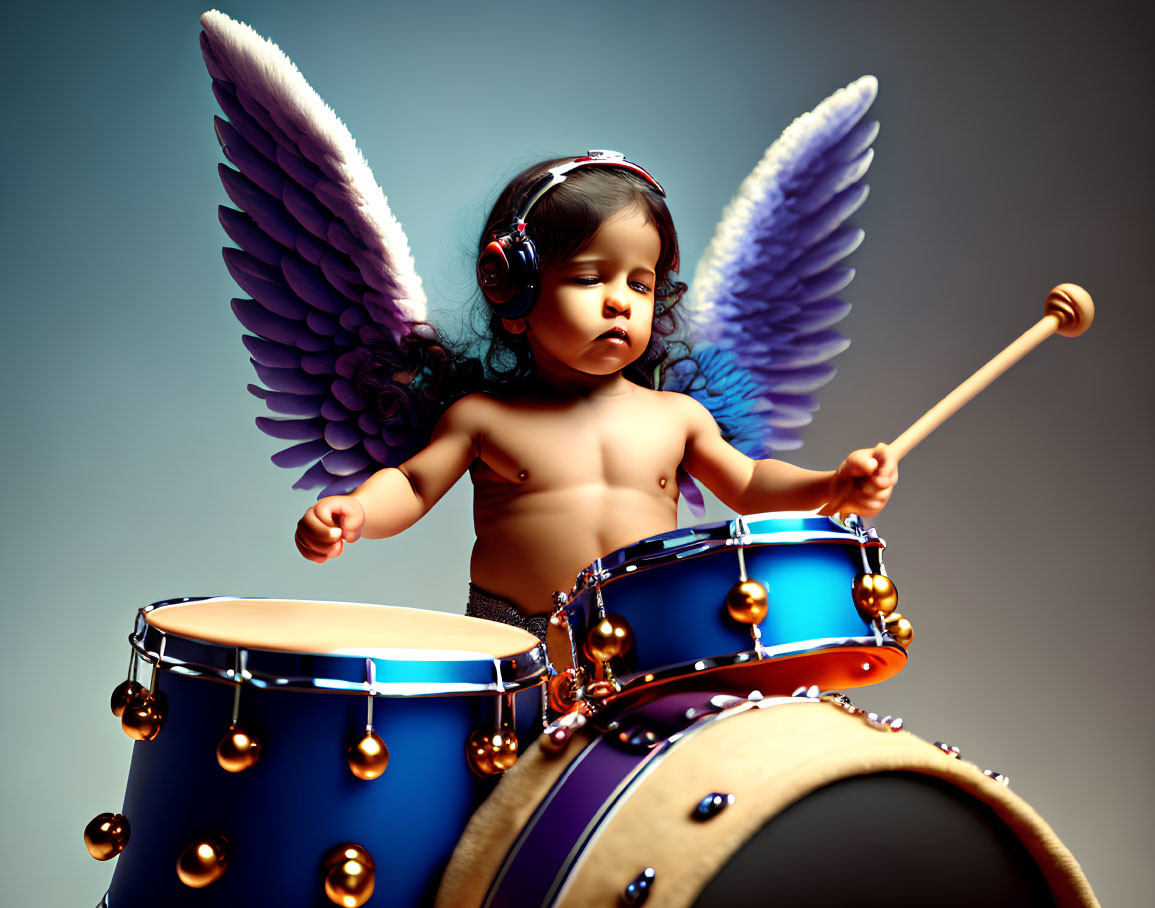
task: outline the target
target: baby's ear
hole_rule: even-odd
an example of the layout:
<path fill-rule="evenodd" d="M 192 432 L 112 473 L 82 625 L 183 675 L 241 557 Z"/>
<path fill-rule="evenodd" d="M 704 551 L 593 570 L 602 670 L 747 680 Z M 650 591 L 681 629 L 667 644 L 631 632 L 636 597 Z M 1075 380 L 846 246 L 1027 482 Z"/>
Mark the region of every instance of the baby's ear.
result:
<path fill-rule="evenodd" d="M 516 319 L 512 319 L 502 318 L 502 325 L 507 332 L 514 335 L 518 335 L 524 333 L 528 327 L 526 319 L 522 318 Z"/>

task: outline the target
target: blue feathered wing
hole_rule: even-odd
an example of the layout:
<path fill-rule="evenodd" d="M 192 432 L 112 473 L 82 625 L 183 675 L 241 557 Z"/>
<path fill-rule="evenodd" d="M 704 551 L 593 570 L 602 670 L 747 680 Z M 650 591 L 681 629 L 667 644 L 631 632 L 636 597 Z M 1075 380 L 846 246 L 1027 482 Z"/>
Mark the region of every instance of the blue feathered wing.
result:
<path fill-rule="evenodd" d="M 866 75 L 832 95 L 813 111 L 798 118 L 769 149 L 729 203 L 700 262 L 680 311 L 687 314 L 691 357 L 664 370 L 663 389 L 687 392 L 708 406 L 729 441 L 754 458 L 801 446 L 800 428 L 809 424 L 818 405 L 815 394 L 837 371 L 829 361 L 848 346 L 850 341 L 831 328 L 851 309 L 841 296 L 855 272 L 841 263 L 860 244 L 864 232 L 846 222 L 866 199 L 868 189 L 862 180 L 871 162 L 878 123 L 863 119 L 878 91 L 876 78 Z"/>

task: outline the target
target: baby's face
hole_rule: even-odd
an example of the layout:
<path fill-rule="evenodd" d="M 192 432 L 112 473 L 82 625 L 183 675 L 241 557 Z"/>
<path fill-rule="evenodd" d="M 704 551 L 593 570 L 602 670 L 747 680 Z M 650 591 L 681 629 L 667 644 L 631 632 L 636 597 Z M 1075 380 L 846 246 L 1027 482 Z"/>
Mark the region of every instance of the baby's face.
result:
<path fill-rule="evenodd" d="M 537 362 L 551 361 L 589 375 L 611 375 L 640 358 L 650 341 L 654 308 L 657 263 L 661 248 L 659 233 L 638 210 L 628 209 L 609 220 L 584 248 L 569 259 L 543 272 L 539 300 L 528 318 L 528 338 Z"/>

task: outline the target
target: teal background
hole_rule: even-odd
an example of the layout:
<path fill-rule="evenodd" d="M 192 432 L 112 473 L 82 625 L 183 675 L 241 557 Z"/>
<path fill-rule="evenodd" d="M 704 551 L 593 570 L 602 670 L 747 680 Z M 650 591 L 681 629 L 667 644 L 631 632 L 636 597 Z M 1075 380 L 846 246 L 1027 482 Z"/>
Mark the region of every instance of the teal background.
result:
<path fill-rule="evenodd" d="M 488 202 L 505 179 L 532 159 L 594 147 L 622 148 L 666 184 L 688 264 L 697 260 L 723 204 L 781 128 L 837 88 L 868 71 L 881 79 L 872 196 L 857 219 L 867 230 L 845 330 L 854 341 L 794 462 L 830 468 L 850 449 L 892 437 L 1040 316 L 1044 294 L 1059 281 L 1080 281 L 1095 295 L 1100 316 L 1084 339 L 1048 341 L 906 459 L 894 503 L 874 522 L 890 544 L 887 561 L 917 635 L 905 673 L 853 697 L 863 707 L 904 717 L 910 731 L 960 746 L 964 757 L 1003 772 L 1071 847 L 1106 905 L 1141 905 L 1154 887 L 1150 711 L 1144 701 L 1153 628 L 1149 574 L 1153 394 L 1149 368 L 1153 72 L 1146 44 L 1154 19 L 1140 4 L 843 2 L 450 4 L 253 2 L 226 9 L 278 43 L 351 128 L 409 236 L 431 300 L 453 318 L 470 294 L 469 248 Z M 318 568 L 295 555 L 290 531 L 311 499 L 266 460 L 277 446 L 251 426 L 263 406 L 243 390 L 253 377 L 227 302 L 236 292 L 221 261 L 214 103 L 197 44 L 200 7 L 190 2 L 70 4 L 6 11 L 0 248 L 3 263 L 2 450 L 3 827 L 0 850 L 5 905 L 95 905 L 113 869 L 86 856 L 80 832 L 94 814 L 120 809 L 131 746 L 108 711 L 107 694 L 123 675 L 135 609 L 163 597 L 221 594 L 382 602 L 461 611 L 471 535 L 468 484 L 461 484 L 419 525 L 397 539 L 359 544 L 337 562 Z M 869 847 L 859 857 L 864 873 L 900 874 L 901 859 Z"/>

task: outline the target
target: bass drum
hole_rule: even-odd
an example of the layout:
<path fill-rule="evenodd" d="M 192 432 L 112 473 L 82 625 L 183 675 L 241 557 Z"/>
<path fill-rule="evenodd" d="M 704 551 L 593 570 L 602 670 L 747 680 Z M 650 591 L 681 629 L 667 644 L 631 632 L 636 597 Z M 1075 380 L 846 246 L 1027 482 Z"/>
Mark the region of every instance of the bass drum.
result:
<path fill-rule="evenodd" d="M 445 908 L 470 906 L 709 905 L 873 906 L 976 905 L 1070 906 L 1098 904 L 1077 863 L 1047 824 L 996 775 L 960 760 L 956 749 L 933 745 L 834 699 L 803 696 L 746 700 L 728 694 L 673 693 L 625 713 L 601 736 L 582 729 L 556 754 L 543 737 L 507 775 L 473 817 L 443 877 L 437 903 Z"/>

